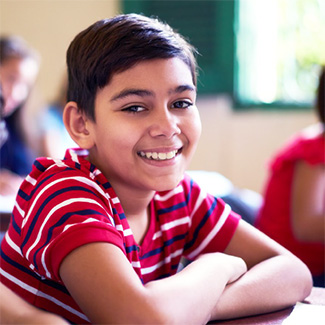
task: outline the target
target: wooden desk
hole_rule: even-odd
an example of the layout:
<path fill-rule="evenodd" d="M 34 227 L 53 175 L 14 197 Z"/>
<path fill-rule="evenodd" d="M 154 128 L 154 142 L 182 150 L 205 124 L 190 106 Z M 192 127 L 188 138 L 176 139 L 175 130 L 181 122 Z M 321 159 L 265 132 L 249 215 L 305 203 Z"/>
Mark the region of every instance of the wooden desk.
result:
<path fill-rule="evenodd" d="M 0 212 L 0 231 L 3 232 L 7 230 L 8 228 L 11 216 L 11 213 L 4 212 Z"/>
<path fill-rule="evenodd" d="M 294 307 L 290 307 L 285 309 L 271 313 L 241 318 L 231 320 L 217 321 L 209 322 L 209 324 L 227 324 L 240 325 L 244 324 L 249 325 L 262 325 L 260 324 L 269 325 L 280 325 L 292 312 Z M 325 306 L 325 288 L 318 288 L 314 287 L 310 296 L 306 298 L 305 303 L 317 305 L 321 305 Z"/>
<path fill-rule="evenodd" d="M 11 213 L 13 209 L 15 201 L 15 197 L 13 196 L 4 196 L 0 195 L 0 231 L 2 232 L 7 230 L 8 226 L 10 221 Z"/>

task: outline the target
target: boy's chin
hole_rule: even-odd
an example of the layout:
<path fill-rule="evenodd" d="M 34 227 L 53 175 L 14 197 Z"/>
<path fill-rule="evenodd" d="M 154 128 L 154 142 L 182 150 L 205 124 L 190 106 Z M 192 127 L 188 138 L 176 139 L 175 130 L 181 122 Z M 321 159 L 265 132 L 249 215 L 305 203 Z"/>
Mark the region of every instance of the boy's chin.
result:
<path fill-rule="evenodd" d="M 174 177 L 165 177 L 162 179 L 154 183 L 154 190 L 158 192 L 170 191 L 171 190 L 178 186 L 183 177 L 183 175 L 181 175 L 177 177 L 173 176 Z"/>

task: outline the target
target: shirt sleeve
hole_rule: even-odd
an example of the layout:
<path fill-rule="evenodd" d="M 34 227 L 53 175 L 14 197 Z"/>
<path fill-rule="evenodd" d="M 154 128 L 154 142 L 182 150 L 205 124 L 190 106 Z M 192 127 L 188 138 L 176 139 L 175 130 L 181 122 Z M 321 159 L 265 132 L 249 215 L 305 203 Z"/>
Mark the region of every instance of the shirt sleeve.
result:
<path fill-rule="evenodd" d="M 48 178 L 50 179 L 38 187 L 31 200 L 22 233 L 22 251 L 27 260 L 31 263 L 31 267 L 39 274 L 44 277 L 53 280 L 60 281 L 59 272 L 59 268 L 62 261 L 67 255 L 75 249 L 83 245 L 94 242 L 107 242 L 115 245 L 124 250 L 123 240 L 116 228 L 113 212 L 108 198 L 103 195 L 102 190 L 97 183 L 88 178 L 83 175 L 76 175 L 70 172 L 63 172 Z"/>

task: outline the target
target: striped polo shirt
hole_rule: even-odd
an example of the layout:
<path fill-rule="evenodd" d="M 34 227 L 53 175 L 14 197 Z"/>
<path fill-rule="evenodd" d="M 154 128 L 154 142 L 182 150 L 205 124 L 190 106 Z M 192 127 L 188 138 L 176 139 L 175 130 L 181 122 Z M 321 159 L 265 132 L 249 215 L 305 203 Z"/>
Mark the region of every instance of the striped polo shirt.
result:
<path fill-rule="evenodd" d="M 92 242 L 107 242 L 117 246 L 122 250 L 143 283 L 173 275 L 177 272 L 181 256 L 193 261 L 199 254 L 218 251 L 222 252 L 230 241 L 239 221 L 239 216 L 232 212 L 224 202 L 206 193 L 186 175 L 177 187 L 171 191 L 157 192 L 150 203 L 151 216 L 148 230 L 141 245 L 137 245 L 119 200 L 109 182 L 101 172 L 86 159 L 87 151 L 79 149 L 68 149 L 64 160 L 55 160 L 48 158 L 40 158 L 35 161 L 32 171 L 22 184 L 17 196 L 10 225 L 1 245 L 1 281 L 21 296 L 34 305 L 62 316 L 72 322 L 87 324 L 88 320 L 68 292 L 59 276 L 60 263 L 73 249 Z"/>

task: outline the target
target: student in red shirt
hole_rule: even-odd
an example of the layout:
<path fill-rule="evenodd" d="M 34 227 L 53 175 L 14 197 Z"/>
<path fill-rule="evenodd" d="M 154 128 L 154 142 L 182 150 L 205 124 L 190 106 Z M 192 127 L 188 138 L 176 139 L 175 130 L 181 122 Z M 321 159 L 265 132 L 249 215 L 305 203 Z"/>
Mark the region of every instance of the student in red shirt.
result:
<path fill-rule="evenodd" d="M 67 58 L 69 79 L 68 98 L 63 117 L 68 132 L 81 149 L 68 150 L 64 160 L 40 158 L 35 162 L 32 171 L 20 188 L 9 229 L 1 245 L 1 281 L 34 305 L 58 314 L 75 323 L 205 323 L 213 319 L 223 319 L 268 312 L 289 306 L 306 297 L 311 291 L 311 277 L 307 267 L 298 259 L 278 244 L 242 220 L 221 200 L 206 193 L 184 173 L 195 151 L 202 130 L 196 102 L 196 65 L 193 48 L 168 26 L 156 20 L 139 15 L 130 14 L 96 22 L 76 36 L 68 49 Z M 182 257 L 193 262 L 178 272 Z"/>
<path fill-rule="evenodd" d="M 325 286 L 325 171 L 325 106 L 324 102 L 325 94 L 325 69 L 323 68 L 320 76 L 320 80 L 318 89 L 316 109 L 320 122 L 307 128 L 296 134 L 276 153 L 270 165 L 270 175 L 265 187 L 264 202 L 256 221 L 256 227 L 278 242 L 304 261 L 311 271 L 315 286 Z"/>

